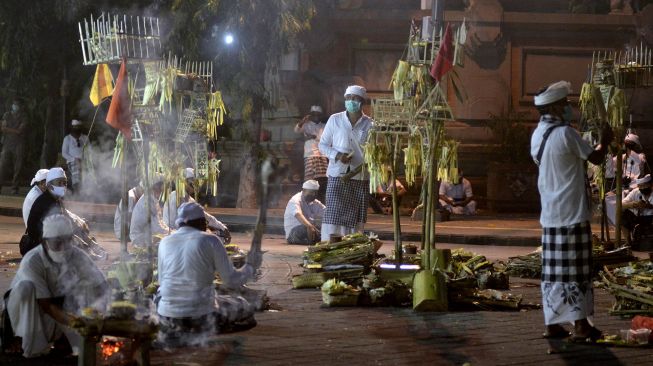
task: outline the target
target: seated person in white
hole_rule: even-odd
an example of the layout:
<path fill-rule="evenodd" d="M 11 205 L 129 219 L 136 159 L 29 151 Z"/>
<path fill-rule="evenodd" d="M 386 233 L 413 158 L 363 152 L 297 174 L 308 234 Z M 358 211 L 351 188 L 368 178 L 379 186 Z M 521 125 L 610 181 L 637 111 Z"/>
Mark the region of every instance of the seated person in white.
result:
<path fill-rule="evenodd" d="M 130 225 L 130 236 L 133 245 L 142 247 L 149 244 L 150 240 L 147 229 L 148 221 L 148 215 L 151 217 L 150 226 L 153 242 L 157 242 L 159 237 L 169 234 L 170 228 L 163 222 L 162 211 L 159 201 L 163 188 L 163 175 L 159 174 L 155 174 L 151 179 L 150 189 L 149 206 L 150 212 L 148 213 L 146 209 L 146 203 L 148 198 L 145 194 L 141 196 L 134 207 Z"/>
<path fill-rule="evenodd" d="M 256 324 L 254 317 L 255 307 L 242 297 L 235 295 L 218 295 L 214 282 L 217 273 L 225 288 L 236 289 L 253 277 L 262 260 L 260 253 L 248 254 L 246 264 L 239 269 L 235 269 L 220 239 L 215 235 L 206 232 L 207 224 L 203 209 L 198 203 L 184 203 L 179 207 L 176 222 L 179 229 L 161 241 L 158 250 L 158 280 L 160 284 L 157 295 L 157 307 L 162 335 L 165 339 L 178 336 L 179 332 L 189 332 L 211 334 L 236 326 L 250 327 Z"/>
<path fill-rule="evenodd" d="M 622 157 L 622 166 L 623 188 L 626 189 L 634 189 L 636 186 L 635 180 L 651 172 L 647 162 L 643 149 L 638 136 L 632 133 L 628 133 L 624 139 L 624 144 L 626 150 Z M 613 182 L 616 170 L 616 157 L 613 157 L 606 162 L 606 181 L 609 185 L 607 189 L 611 190 L 616 187 Z"/>
<path fill-rule="evenodd" d="M 177 191 L 172 191 L 164 204 L 163 211 L 163 220 L 170 228 L 175 229 L 179 227 L 175 223 L 177 216 L 177 209 L 181 204 L 189 202 L 196 202 L 193 197 L 195 194 L 195 174 L 193 168 L 185 168 L 184 172 L 185 184 L 185 191 L 180 203 L 177 205 Z M 231 240 L 230 232 L 226 226 L 205 210 L 205 217 L 207 220 L 209 230 L 215 233 L 221 238 L 224 244 L 229 244 Z"/>
<path fill-rule="evenodd" d="M 133 212 L 134 207 L 135 205 L 143 194 L 142 182 L 139 182 L 139 184 L 128 191 L 128 201 L 127 230 L 128 242 L 129 240 L 129 229 Z M 116 238 L 120 240 L 121 238 L 122 207 L 122 198 L 118 204 L 115 211 L 114 216 L 114 233 Z"/>
<path fill-rule="evenodd" d="M 623 208 L 622 223 L 623 227 L 629 232 L 625 235 L 629 243 L 632 238 L 632 234 L 636 227 L 641 226 L 650 226 L 653 222 L 653 201 L 651 175 L 647 174 L 646 176 L 635 181 L 637 188 L 633 189 L 622 201 L 622 210 Z"/>
<path fill-rule="evenodd" d="M 77 333 L 69 327 L 72 320 L 81 314 L 83 308 L 92 307 L 101 312 L 105 310 L 110 294 L 109 287 L 104 276 L 87 254 L 73 245 L 73 230 L 72 221 L 66 216 L 58 214 L 46 217 L 43 221 L 42 244 L 26 253 L 11 284 L 6 303 L 7 309 L 15 337 L 14 342 L 7 347 L 16 350 L 22 348 L 23 357 L 35 357 L 49 353 L 53 342 L 65 335 L 74 352 L 78 352 L 81 339 Z"/>
<path fill-rule="evenodd" d="M 301 244 L 308 245 L 317 243 L 320 239 L 320 228 L 316 221 L 322 218 L 325 207 L 320 201 L 316 199 L 320 186 L 316 180 L 306 180 L 302 186 L 302 191 L 292 196 L 287 204 L 284 214 L 284 227 L 286 239 L 289 244 Z"/>
<path fill-rule="evenodd" d="M 439 189 L 439 204 L 453 214 L 463 215 L 474 215 L 476 212 L 476 203 L 473 199 L 473 195 L 471 183 L 463 177 L 463 172 L 461 169 L 459 172 L 458 182 L 454 184 L 445 181 L 441 182 Z"/>
<path fill-rule="evenodd" d="M 47 189 L 46 182 L 47 174 L 49 170 L 47 169 L 39 169 L 30 183 L 32 187 L 25 198 L 22 209 L 22 213 L 25 225 L 27 228 L 27 220 L 28 220 L 30 211 L 35 200 Z"/>
<path fill-rule="evenodd" d="M 370 194 L 369 205 L 375 213 L 388 215 L 392 214 L 392 192 L 396 186 L 397 188 L 397 194 L 398 206 L 400 206 L 402 198 L 407 192 L 407 191 L 401 182 L 397 178 L 394 184 L 381 183 L 376 189 L 376 193 Z"/>

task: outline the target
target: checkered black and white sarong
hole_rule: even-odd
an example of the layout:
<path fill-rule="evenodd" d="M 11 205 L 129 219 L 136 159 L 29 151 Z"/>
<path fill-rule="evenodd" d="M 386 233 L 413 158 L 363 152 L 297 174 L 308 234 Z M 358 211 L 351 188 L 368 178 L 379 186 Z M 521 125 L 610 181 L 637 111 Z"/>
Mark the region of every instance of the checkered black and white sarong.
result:
<path fill-rule="evenodd" d="M 355 228 L 361 223 L 365 223 L 367 218 L 367 212 L 369 185 L 369 180 L 351 180 L 344 182 L 338 177 L 328 177 L 328 181 L 326 193 L 326 208 L 323 216 L 322 223 L 327 224 L 343 226 L 351 228 Z"/>
<path fill-rule="evenodd" d="M 551 282 L 582 282 L 591 280 L 592 262 L 592 252 L 591 229 L 589 222 L 584 222 L 569 226 L 549 228 L 543 228 L 542 241 L 542 281 Z"/>
<path fill-rule="evenodd" d="M 546 325 L 559 324 L 585 319 L 593 315 L 593 291 L 591 279 L 592 271 L 592 253 L 591 230 L 589 222 L 584 222 L 570 226 L 551 228 L 543 228 L 542 243 L 542 280 L 541 285 L 543 310 Z"/>
<path fill-rule="evenodd" d="M 314 179 L 322 177 L 326 177 L 326 173 L 328 166 L 328 158 L 321 156 L 314 156 L 310 157 L 304 157 L 304 180 Z"/>

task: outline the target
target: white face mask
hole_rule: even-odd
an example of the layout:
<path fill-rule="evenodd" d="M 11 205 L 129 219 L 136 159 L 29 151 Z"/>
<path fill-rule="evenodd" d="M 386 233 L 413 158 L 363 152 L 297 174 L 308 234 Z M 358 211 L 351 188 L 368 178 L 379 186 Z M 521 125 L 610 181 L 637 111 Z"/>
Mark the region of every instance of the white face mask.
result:
<path fill-rule="evenodd" d="M 55 262 L 60 264 L 66 262 L 72 251 L 72 248 L 67 248 L 61 251 L 56 251 L 48 250 L 48 253 L 51 259 Z"/>
<path fill-rule="evenodd" d="M 53 186 L 51 192 L 54 196 L 61 198 L 63 198 L 65 195 L 66 191 L 66 187 Z"/>
<path fill-rule="evenodd" d="M 19 106 L 16 104 L 12 104 L 11 108 L 14 113 L 19 111 Z"/>

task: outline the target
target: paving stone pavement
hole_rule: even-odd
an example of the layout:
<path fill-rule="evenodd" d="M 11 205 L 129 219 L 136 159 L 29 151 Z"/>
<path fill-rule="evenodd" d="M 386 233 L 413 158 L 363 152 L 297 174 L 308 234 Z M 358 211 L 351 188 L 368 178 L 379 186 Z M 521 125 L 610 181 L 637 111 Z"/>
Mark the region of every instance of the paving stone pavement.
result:
<path fill-rule="evenodd" d="M 285 244 L 280 235 L 265 235 L 262 248 L 267 249 L 260 279 L 252 287 L 266 289 L 276 310 L 257 314 L 258 326 L 247 331 L 210 337 L 204 346 L 151 351 L 151 365 L 348 365 L 600 365 L 647 365 L 653 363 L 651 348 L 609 348 L 594 346 L 572 345 L 559 341 L 549 342 L 541 338 L 543 317 L 541 310 L 515 311 L 462 311 L 454 309 L 441 313 L 416 313 L 408 308 L 323 308 L 319 290 L 293 290 L 290 284 L 291 275 L 302 272 L 299 265 L 304 247 Z M 0 253 L 0 292 L 6 290 L 17 267 L 7 260 L 17 255 L 17 240 L 24 229 L 19 218 L 0 216 Z M 603 290 L 596 289 L 595 324 L 604 331 L 614 333 L 629 327 L 629 321 L 607 315 L 613 298 Z M 505 259 L 509 256 L 532 251 L 530 247 L 462 246 L 492 259 Z M 511 292 L 523 294 L 525 302 L 539 303 L 539 281 L 511 278 Z M 54 360 L 50 359 L 27 360 L 0 357 L 0 364 L 23 365 L 74 365 L 77 359 Z M 112 255 L 118 254 L 118 243 L 109 231 L 99 231 L 96 236 Z M 247 249 L 251 236 L 246 233 L 234 233 L 234 242 Z M 388 253 L 391 246 L 389 242 L 382 250 Z M 441 247 L 458 247 L 462 245 L 441 245 Z M 110 263 L 106 262 L 99 265 L 105 269 Z M 549 354 L 552 348 L 558 353 Z"/>

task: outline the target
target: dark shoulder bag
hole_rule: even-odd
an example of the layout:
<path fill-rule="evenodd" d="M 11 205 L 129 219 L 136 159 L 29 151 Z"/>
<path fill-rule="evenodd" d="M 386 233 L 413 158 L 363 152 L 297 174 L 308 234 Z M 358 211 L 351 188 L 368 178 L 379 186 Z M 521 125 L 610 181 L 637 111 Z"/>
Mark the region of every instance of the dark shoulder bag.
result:
<path fill-rule="evenodd" d="M 543 136 L 543 138 L 536 157 L 534 160 L 535 164 L 539 166 L 541 162 L 541 160 L 546 143 L 551 133 L 555 128 L 559 127 L 566 126 L 565 124 L 557 124 L 548 128 L 545 132 Z"/>

